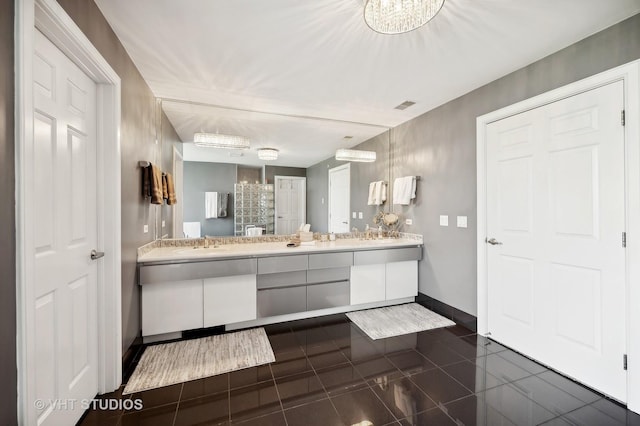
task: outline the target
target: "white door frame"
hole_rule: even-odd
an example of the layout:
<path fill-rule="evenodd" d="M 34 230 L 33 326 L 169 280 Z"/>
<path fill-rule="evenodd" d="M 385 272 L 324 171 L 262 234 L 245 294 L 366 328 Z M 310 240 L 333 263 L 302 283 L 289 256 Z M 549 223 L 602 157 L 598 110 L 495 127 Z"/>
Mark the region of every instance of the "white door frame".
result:
<path fill-rule="evenodd" d="M 274 215 L 276 219 L 274 225 L 274 234 L 278 235 L 277 221 L 278 213 L 278 209 L 276 191 L 277 193 L 278 184 L 280 180 L 287 179 L 298 180 L 303 181 L 304 187 L 304 191 L 305 197 L 304 202 L 301 207 L 302 212 L 303 220 L 306 224 L 306 182 L 307 178 L 298 176 L 285 176 L 276 175 L 274 178 Z"/>
<path fill-rule="evenodd" d="M 35 398 L 35 378 L 28 371 L 33 371 L 34 327 L 35 308 L 30 302 L 34 292 L 34 214 L 34 183 L 32 178 L 34 161 L 33 134 L 33 63 L 35 27 L 44 34 L 97 84 L 97 202 L 98 250 L 107 253 L 98 266 L 98 386 L 100 394 L 112 391 L 120 386 L 122 378 L 121 283 L 121 245 L 120 130 L 121 82 L 117 74 L 57 2 L 53 0 L 21 0 L 16 3 L 15 25 L 16 91 L 15 121 L 16 135 L 15 159 L 16 171 L 16 250 L 18 406 L 18 424 L 35 424 L 35 410 L 27 403 Z"/>
<path fill-rule="evenodd" d="M 627 405 L 630 410 L 640 413 L 640 323 L 640 279 L 640 60 L 623 65 L 492 112 L 477 118 L 477 216 L 478 220 L 477 237 L 477 325 L 479 334 L 486 334 L 488 330 L 488 314 L 487 245 L 485 241 L 487 237 L 486 138 L 486 126 L 490 123 L 540 106 L 548 104 L 615 81 L 623 80 L 626 117 L 624 132 L 625 142 L 625 209 L 627 241 L 626 250 L 626 271 L 627 353 L 629 360 L 627 375 Z"/>
<path fill-rule="evenodd" d="M 332 168 L 328 170 L 328 188 L 327 186 L 328 191 L 327 195 L 328 203 L 327 209 L 328 214 L 327 219 L 328 217 L 327 229 L 328 227 L 328 232 L 335 232 L 331 228 L 331 193 L 330 189 L 331 177 L 331 173 L 344 169 L 349 169 L 349 174 L 351 177 L 350 171 L 350 167 L 351 163 L 349 161 L 348 163 Z M 350 224 L 351 219 L 349 214 L 347 214 L 347 219 L 349 222 L 347 229 L 349 232 L 351 223 Z M 349 201 L 350 203 L 351 185 L 351 180 L 349 183 Z M 350 211 L 351 206 L 349 206 Z"/>

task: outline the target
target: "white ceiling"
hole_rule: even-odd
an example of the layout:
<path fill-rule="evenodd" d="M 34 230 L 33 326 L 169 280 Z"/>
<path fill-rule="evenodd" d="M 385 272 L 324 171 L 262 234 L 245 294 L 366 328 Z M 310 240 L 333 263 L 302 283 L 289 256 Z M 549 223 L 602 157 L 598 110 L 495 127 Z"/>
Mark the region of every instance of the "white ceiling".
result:
<path fill-rule="evenodd" d="M 413 118 L 446 102 L 537 60 L 639 12 L 640 0 L 446 0 L 440 14 L 425 26 L 413 32 L 393 36 L 374 33 L 363 21 L 361 0 L 331 0 L 311 1 L 289 0 L 95 0 L 156 97 L 162 98 L 165 111 L 183 141 L 190 142 L 195 131 L 230 133 L 253 137 L 251 150 L 239 161 L 223 150 L 204 148 L 193 154 L 195 158 L 258 164 L 255 149 L 264 145 L 281 149 L 279 164 L 306 167 L 332 156 L 337 147 L 352 146 Z M 415 101 L 415 105 L 402 112 L 393 108 L 406 100 Z"/>

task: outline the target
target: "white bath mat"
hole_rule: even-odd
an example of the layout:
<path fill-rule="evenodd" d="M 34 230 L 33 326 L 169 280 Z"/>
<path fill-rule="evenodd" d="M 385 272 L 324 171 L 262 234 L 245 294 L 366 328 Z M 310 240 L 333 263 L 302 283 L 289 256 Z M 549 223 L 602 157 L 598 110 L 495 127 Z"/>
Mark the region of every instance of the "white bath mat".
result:
<path fill-rule="evenodd" d="M 255 328 L 237 332 L 152 346 L 146 348 L 135 370 L 123 391 L 123 395 L 161 387 L 251 367 L 268 363 L 275 362 L 275 357 L 267 336 L 263 328 Z"/>
<path fill-rule="evenodd" d="M 346 313 L 347 317 L 367 334 L 370 338 L 374 340 L 407 334 L 437 328 L 455 325 L 454 322 L 439 315 L 416 303 L 400 305 Z"/>

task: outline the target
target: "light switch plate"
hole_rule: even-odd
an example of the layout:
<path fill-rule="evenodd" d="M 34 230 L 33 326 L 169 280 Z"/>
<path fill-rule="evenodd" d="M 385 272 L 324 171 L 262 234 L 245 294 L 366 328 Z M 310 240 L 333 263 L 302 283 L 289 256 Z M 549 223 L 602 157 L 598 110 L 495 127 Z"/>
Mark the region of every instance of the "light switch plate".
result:
<path fill-rule="evenodd" d="M 161 226 L 162 224 L 163 229 L 165 226 L 165 221 L 163 220 Z"/>
<path fill-rule="evenodd" d="M 408 225 L 412 225 L 413 222 L 412 219 L 407 219 L 409 218 L 405 219 L 405 224 Z"/>
<path fill-rule="evenodd" d="M 352 213 L 352 218 L 355 219 L 356 219 L 357 215 L 355 211 L 353 212 Z"/>
<path fill-rule="evenodd" d="M 462 228 L 467 228 L 467 216 L 457 216 L 457 227 Z"/>
<path fill-rule="evenodd" d="M 146 223 L 143 227 L 143 231 L 144 233 L 148 233 L 149 229 L 148 225 Z"/>
<path fill-rule="evenodd" d="M 448 216 L 446 215 L 440 215 L 440 219 L 439 220 L 440 226 L 448 226 Z"/>
<path fill-rule="evenodd" d="M 359 219 L 363 219 L 363 212 L 358 212 L 358 217 Z"/>

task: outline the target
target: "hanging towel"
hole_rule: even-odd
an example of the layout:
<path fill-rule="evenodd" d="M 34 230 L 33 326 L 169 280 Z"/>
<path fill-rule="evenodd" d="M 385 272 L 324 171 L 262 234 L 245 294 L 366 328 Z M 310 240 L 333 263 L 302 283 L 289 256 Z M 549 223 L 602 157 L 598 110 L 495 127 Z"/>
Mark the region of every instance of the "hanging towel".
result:
<path fill-rule="evenodd" d="M 214 218 L 218 218 L 218 192 L 205 192 L 205 218 L 207 219 Z"/>
<path fill-rule="evenodd" d="M 223 217 L 227 217 L 228 205 L 228 201 L 229 193 L 224 193 L 220 192 L 218 194 L 217 207 L 218 217 L 223 218 Z"/>
<path fill-rule="evenodd" d="M 383 181 L 377 181 L 376 184 L 374 197 L 374 201 L 376 205 L 382 205 L 386 200 L 386 183 Z"/>
<path fill-rule="evenodd" d="M 415 198 L 416 184 L 416 176 L 405 176 L 407 177 L 397 178 L 394 180 L 393 195 L 393 204 L 408 205 L 410 204 L 411 200 Z"/>
<path fill-rule="evenodd" d="M 153 204 L 163 204 L 163 185 L 162 172 L 157 166 L 150 164 L 149 166 L 143 169 L 143 195 L 146 197 L 150 197 L 150 202 Z"/>
<path fill-rule="evenodd" d="M 368 200 L 367 203 L 369 205 L 375 205 L 374 199 L 376 187 L 376 182 L 371 182 L 369 186 Z"/>
<path fill-rule="evenodd" d="M 163 196 L 166 201 L 167 205 L 175 205 L 177 202 L 174 184 L 172 175 L 167 173 L 163 175 Z"/>
<path fill-rule="evenodd" d="M 383 181 L 370 182 L 369 190 L 368 205 L 382 205 L 386 201 L 387 197 L 387 184 Z"/>
<path fill-rule="evenodd" d="M 201 236 L 201 223 L 199 222 L 183 222 L 183 229 L 184 237 L 187 238 L 200 238 Z"/>

